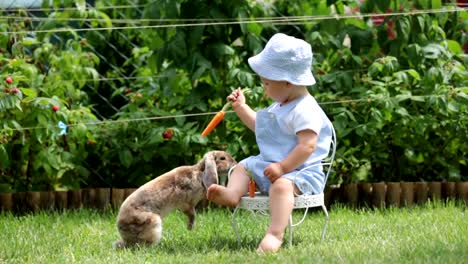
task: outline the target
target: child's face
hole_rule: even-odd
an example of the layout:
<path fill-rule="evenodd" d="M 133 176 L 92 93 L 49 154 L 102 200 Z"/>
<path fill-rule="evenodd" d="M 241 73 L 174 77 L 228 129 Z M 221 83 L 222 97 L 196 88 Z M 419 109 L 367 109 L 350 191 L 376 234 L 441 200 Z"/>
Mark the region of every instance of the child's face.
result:
<path fill-rule="evenodd" d="M 290 89 L 288 89 L 288 83 L 285 81 L 275 81 L 263 78 L 261 78 L 265 92 L 266 95 L 276 101 L 281 103 L 287 99 L 289 95 Z"/>

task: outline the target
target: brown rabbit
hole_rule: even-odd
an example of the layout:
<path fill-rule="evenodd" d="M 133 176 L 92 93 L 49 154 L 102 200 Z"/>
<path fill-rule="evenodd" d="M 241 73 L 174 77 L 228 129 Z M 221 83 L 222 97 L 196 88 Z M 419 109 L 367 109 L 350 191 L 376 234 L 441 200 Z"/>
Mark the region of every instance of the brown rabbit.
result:
<path fill-rule="evenodd" d="M 212 184 L 218 184 L 218 173 L 227 173 L 236 163 L 232 156 L 223 151 L 212 151 L 205 154 L 202 160 L 195 165 L 178 167 L 150 181 L 143 185 L 126 198 L 120 208 L 117 220 L 117 224 L 118 230 L 122 238 L 114 243 L 114 248 L 121 248 L 134 245 L 140 245 L 156 243 L 160 241 L 162 234 L 162 219 L 170 212 L 175 209 L 179 209 L 188 216 L 188 229 L 193 229 L 195 218 L 195 205 L 205 198 L 207 188 Z"/>

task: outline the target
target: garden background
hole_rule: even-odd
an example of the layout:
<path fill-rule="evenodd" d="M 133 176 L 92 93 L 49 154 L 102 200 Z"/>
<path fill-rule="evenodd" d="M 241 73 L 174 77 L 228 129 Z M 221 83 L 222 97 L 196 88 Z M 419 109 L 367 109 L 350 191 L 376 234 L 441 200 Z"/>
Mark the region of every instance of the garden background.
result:
<path fill-rule="evenodd" d="M 310 43 L 314 52 L 313 73 L 318 83 L 309 89 L 334 123 L 338 139 L 337 155 L 328 184 L 367 182 L 412 182 L 441 181 L 460 182 L 468 180 L 468 142 L 467 14 L 465 1 L 347 0 L 232 1 L 170 0 L 149 1 L 125 0 L 67 1 L 45 1 L 39 8 L 16 8 L 17 0 L 0 10 L 0 193 L 105 187 L 124 188 L 135 187 L 177 166 L 194 163 L 206 152 L 213 149 L 227 150 L 238 160 L 257 153 L 254 136 L 232 113 L 205 139 L 200 134 L 215 112 L 221 109 L 230 91 L 238 87 L 248 87 L 254 90 L 248 101 L 255 110 L 271 103 L 263 97 L 259 79 L 248 67 L 247 58 L 259 52 L 274 33 L 281 32 L 304 39 Z"/>

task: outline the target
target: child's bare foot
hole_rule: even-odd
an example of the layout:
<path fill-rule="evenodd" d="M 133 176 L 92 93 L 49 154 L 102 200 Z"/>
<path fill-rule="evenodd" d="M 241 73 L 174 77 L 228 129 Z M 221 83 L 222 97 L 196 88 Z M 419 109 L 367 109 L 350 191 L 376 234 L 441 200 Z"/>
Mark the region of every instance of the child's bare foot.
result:
<path fill-rule="evenodd" d="M 230 207 L 234 207 L 237 205 L 238 201 L 237 201 L 235 196 L 225 187 L 220 185 L 214 184 L 212 184 L 207 190 L 207 199 L 217 204 L 226 206 Z"/>
<path fill-rule="evenodd" d="M 281 240 L 275 236 L 269 233 L 267 233 L 261 242 L 257 249 L 257 252 L 260 253 L 275 253 L 280 249 L 282 244 L 282 240 Z"/>

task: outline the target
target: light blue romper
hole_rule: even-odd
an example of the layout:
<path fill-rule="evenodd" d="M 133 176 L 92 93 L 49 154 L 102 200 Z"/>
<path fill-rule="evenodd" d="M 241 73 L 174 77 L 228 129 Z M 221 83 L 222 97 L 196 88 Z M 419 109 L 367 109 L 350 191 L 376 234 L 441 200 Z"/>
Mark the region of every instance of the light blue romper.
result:
<path fill-rule="evenodd" d="M 312 129 L 318 136 L 318 140 L 316 149 L 304 163 L 293 171 L 282 176 L 293 181 L 299 190 L 304 194 L 317 194 L 322 192 L 325 186 L 325 178 L 321 162 L 328 154 L 330 147 L 332 132 L 332 126 L 330 121 L 324 112 L 312 96 L 308 95 L 297 99 L 283 106 L 276 102 L 267 108 L 257 112 L 255 125 L 256 141 L 260 151 L 259 155 L 246 158 L 240 162 L 242 164 L 253 173 L 257 186 L 262 193 L 267 193 L 271 185 L 270 181 L 263 173 L 264 169 L 271 163 L 278 162 L 286 158 L 297 144 L 297 132 L 306 129 Z M 316 165 L 304 170 L 300 170 L 312 164 Z"/>

